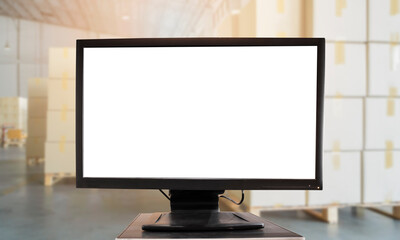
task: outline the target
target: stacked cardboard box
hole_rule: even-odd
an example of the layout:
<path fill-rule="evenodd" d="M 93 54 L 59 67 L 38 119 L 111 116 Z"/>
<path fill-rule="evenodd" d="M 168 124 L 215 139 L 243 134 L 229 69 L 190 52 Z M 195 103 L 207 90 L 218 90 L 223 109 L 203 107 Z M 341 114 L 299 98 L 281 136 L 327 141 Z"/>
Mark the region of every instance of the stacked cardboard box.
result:
<path fill-rule="evenodd" d="M 47 79 L 39 78 L 33 78 L 28 80 L 28 101 L 29 105 L 28 112 L 28 136 L 26 146 L 26 159 L 29 164 L 31 159 L 35 159 L 37 161 L 44 158 L 44 146 L 46 134 L 46 122 L 47 100 Z"/>
<path fill-rule="evenodd" d="M 369 87 L 368 96 L 366 100 L 366 108 L 365 147 L 363 167 L 363 190 L 362 202 L 368 204 L 395 204 L 400 202 L 400 186 L 398 183 L 400 180 L 400 157 L 399 153 L 400 145 L 400 38 L 400 2 L 397 0 L 370 0 L 368 10 L 369 24 L 368 63 Z"/>
<path fill-rule="evenodd" d="M 303 35 L 303 27 L 302 25 L 304 16 L 303 12 L 302 1 L 272 0 L 252 0 L 248 1 L 242 1 L 240 6 L 239 1 L 234 5 L 240 9 L 232 9 L 231 14 L 226 14 L 221 20 L 217 26 L 216 33 L 219 36 L 263 37 L 298 37 Z"/>
<path fill-rule="evenodd" d="M 75 48 L 51 48 L 49 54 L 49 69 L 48 92 L 47 125 L 47 134 L 45 148 L 45 174 L 74 174 L 75 170 L 75 78 Z"/>
<path fill-rule="evenodd" d="M 380 203 L 391 204 L 400 202 L 400 188 L 398 184 L 400 179 L 400 151 L 395 151 L 392 150 L 388 151 L 364 151 L 364 159 L 363 178 L 364 184 L 363 199 L 364 203 L 373 204 Z"/>
<path fill-rule="evenodd" d="M 4 127 L 17 129 L 21 129 L 23 133 L 26 133 L 27 125 L 26 121 L 27 109 L 27 99 L 19 97 L 2 97 L 0 100 L 0 127 Z M 1 140 L 3 137 L 1 134 Z"/>
<path fill-rule="evenodd" d="M 396 0 L 369 0 L 369 8 L 368 6 L 369 14 L 369 40 L 377 42 L 385 42 L 387 43 L 395 41 L 398 42 L 400 41 L 399 37 L 400 15 L 400 3 Z M 393 39 L 397 37 L 397 40 Z"/>

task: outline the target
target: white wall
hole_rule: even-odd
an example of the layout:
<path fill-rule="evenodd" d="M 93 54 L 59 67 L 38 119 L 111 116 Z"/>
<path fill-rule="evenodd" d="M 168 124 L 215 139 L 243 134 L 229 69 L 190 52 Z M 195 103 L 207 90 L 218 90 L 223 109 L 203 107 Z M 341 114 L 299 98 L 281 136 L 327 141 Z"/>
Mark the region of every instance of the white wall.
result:
<path fill-rule="evenodd" d="M 0 97 L 13 96 L 18 96 L 27 97 L 27 83 L 29 78 L 36 77 L 48 77 L 48 51 L 50 47 L 75 47 L 76 39 L 85 38 L 109 38 L 113 36 L 82 30 L 30 21 L 13 19 L 8 17 L 0 16 Z M 10 50 L 5 50 L 4 47 L 7 40 L 10 46 Z M 19 48 L 19 62 L 18 59 L 18 46 Z M 17 30 L 19 24 L 19 31 Z"/>

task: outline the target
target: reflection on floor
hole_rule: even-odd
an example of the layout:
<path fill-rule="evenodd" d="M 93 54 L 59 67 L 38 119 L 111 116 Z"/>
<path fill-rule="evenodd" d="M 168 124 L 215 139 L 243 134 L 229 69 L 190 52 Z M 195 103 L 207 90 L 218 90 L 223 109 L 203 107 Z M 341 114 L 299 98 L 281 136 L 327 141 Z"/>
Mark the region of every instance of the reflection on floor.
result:
<path fill-rule="evenodd" d="M 73 178 L 62 181 L 51 187 L 44 187 L 42 183 L 43 165 L 27 168 L 24 159 L 24 152 L 20 149 L 11 147 L 7 149 L 0 148 L 0 239 L 99 239 L 114 239 L 139 212 L 169 211 L 169 202 L 157 190 L 117 190 L 95 189 L 75 189 Z M 308 239 L 399 239 L 400 233 L 400 222 L 366 210 L 357 215 L 352 214 L 351 208 L 344 208 L 339 211 L 339 224 L 331 225 L 318 221 L 299 211 L 265 212 L 262 216 L 278 224 L 302 235 Z"/>

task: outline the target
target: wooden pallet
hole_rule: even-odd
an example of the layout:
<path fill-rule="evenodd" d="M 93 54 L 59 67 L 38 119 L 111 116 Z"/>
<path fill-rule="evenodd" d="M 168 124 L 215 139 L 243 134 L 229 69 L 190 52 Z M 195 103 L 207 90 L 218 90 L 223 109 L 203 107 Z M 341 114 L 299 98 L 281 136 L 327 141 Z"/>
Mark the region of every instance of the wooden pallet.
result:
<path fill-rule="evenodd" d="M 392 203 L 374 204 L 361 204 L 360 206 L 371 211 L 373 211 L 382 215 L 398 220 L 400 220 L 400 202 L 396 202 Z M 385 211 L 379 208 L 380 207 L 388 207 L 388 206 L 392 208 L 392 210 L 391 212 Z"/>
<path fill-rule="evenodd" d="M 56 183 L 64 178 L 72 177 L 76 176 L 74 174 L 70 173 L 46 173 L 44 176 L 44 185 L 47 186 L 52 186 Z"/>
<path fill-rule="evenodd" d="M 28 166 L 31 166 L 40 164 L 44 162 L 44 158 L 42 157 L 26 157 L 26 162 Z"/>
<path fill-rule="evenodd" d="M 322 221 L 329 223 L 338 223 L 338 218 L 339 220 L 338 213 L 338 207 L 330 206 L 331 207 L 326 207 L 321 209 L 321 211 L 319 211 L 315 209 L 305 209 L 304 211 L 308 214 Z"/>
<path fill-rule="evenodd" d="M 329 223 L 338 223 L 338 208 L 345 206 L 343 205 L 333 205 L 311 206 L 282 206 L 260 207 L 249 207 L 244 204 L 239 206 L 227 201 L 221 201 L 221 205 L 222 204 L 229 209 L 236 212 L 241 212 L 245 211 L 260 216 L 262 212 L 267 211 L 277 211 L 298 210 L 302 210 L 311 216 L 315 217 L 319 220 Z"/>
<path fill-rule="evenodd" d="M 13 145 L 17 146 L 21 148 L 24 146 L 25 142 L 25 140 L 23 139 L 15 140 L 17 139 L 10 140 L 8 139 L 3 142 L 3 147 L 6 148 Z"/>

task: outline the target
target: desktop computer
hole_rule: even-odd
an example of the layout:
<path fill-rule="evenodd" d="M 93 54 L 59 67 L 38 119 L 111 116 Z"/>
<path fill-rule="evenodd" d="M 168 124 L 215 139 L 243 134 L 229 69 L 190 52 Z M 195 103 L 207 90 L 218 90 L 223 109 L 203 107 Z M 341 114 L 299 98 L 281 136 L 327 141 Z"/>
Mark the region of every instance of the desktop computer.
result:
<path fill-rule="evenodd" d="M 172 212 L 162 214 L 152 223 L 142 225 L 145 231 L 195 231 L 255 229 L 263 227 L 263 223 L 254 221 L 239 213 L 219 211 L 218 202 L 225 190 L 268 190 L 272 189 L 303 190 L 322 190 L 322 141 L 325 41 L 321 38 L 157 38 L 153 39 L 115 39 L 77 40 L 76 99 L 76 171 L 77 188 L 153 189 L 168 189 Z"/>

